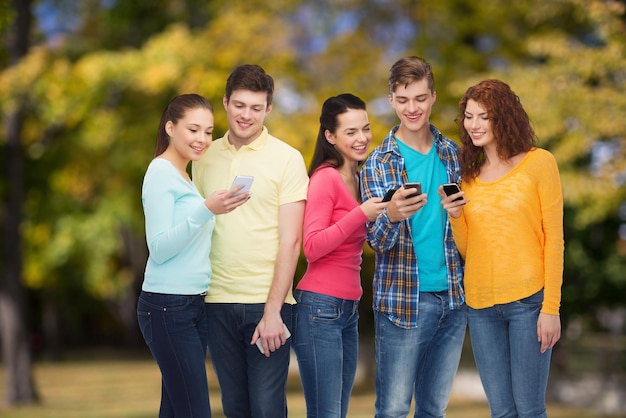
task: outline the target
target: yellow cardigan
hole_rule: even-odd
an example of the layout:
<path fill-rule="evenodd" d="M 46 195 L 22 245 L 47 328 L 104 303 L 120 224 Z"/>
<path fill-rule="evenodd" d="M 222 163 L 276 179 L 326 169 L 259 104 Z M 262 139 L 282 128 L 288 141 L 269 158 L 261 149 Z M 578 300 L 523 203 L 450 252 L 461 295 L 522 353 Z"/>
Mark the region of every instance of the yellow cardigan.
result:
<path fill-rule="evenodd" d="M 462 257 L 466 261 L 464 280 L 467 304 L 472 308 L 479 309 L 523 299 L 544 288 L 544 299 L 541 312 L 555 315 L 559 314 L 563 268 L 564 243 L 563 238 L 563 200 L 558 168 L 554 157 L 546 150 L 534 147 L 515 168 L 495 182 L 485 182 L 477 178 L 463 182 L 462 188 L 465 192 L 465 197 L 471 200 L 464 208 L 462 216 L 456 219 L 450 218 L 455 241 Z"/>

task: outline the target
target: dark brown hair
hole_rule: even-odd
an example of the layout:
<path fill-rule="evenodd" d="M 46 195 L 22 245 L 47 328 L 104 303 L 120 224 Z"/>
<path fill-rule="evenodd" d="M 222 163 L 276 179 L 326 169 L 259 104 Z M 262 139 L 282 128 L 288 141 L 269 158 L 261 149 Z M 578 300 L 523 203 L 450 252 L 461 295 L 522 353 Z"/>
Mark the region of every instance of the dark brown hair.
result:
<path fill-rule="evenodd" d="M 462 178 L 467 180 L 476 178 L 485 159 L 483 148 L 474 145 L 464 126 L 465 113 L 468 101 L 473 100 L 486 110 L 496 144 L 497 153 L 500 158 L 507 160 L 520 153 L 529 151 L 536 143 L 536 136 L 529 118 L 518 97 L 507 84 L 499 80 L 489 79 L 483 81 L 476 85 L 469 88 L 459 102 L 459 112 L 455 120 L 457 124 L 462 145 L 460 153 L 461 172 Z"/>
<path fill-rule="evenodd" d="M 207 99 L 197 94 L 182 94 L 174 98 L 163 111 L 160 122 L 157 135 L 156 147 L 154 157 L 157 157 L 167 150 L 170 142 L 170 138 L 165 129 L 167 122 L 170 121 L 175 124 L 184 117 L 187 110 L 199 108 L 203 108 L 213 112 L 212 106 Z"/>
<path fill-rule="evenodd" d="M 327 130 L 332 133 L 336 133 L 339 115 L 347 112 L 351 109 L 359 109 L 366 110 L 366 105 L 364 101 L 353 94 L 346 93 L 328 98 L 323 104 L 320 117 L 320 126 L 316 142 L 314 153 L 309 169 L 309 175 L 312 175 L 322 164 L 327 163 L 336 168 L 340 167 L 344 164 L 344 159 L 340 152 L 338 152 L 334 146 L 328 142 L 325 136 L 325 131 Z"/>
<path fill-rule="evenodd" d="M 263 68 L 257 65 L 249 64 L 243 64 L 245 65 L 238 66 L 230 75 L 227 80 L 225 92 L 225 96 L 228 103 L 234 90 L 241 89 L 249 90 L 255 92 L 266 92 L 267 96 L 267 104 L 268 108 L 272 104 L 274 87 L 274 81 L 272 77 L 265 72 Z"/>

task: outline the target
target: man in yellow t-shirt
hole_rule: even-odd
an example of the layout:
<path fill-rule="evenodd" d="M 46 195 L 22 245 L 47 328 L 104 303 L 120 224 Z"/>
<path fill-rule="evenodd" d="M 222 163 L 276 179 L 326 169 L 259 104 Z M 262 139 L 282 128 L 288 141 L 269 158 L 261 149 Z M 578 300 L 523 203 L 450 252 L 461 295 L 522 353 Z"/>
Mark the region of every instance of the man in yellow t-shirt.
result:
<path fill-rule="evenodd" d="M 227 114 L 229 130 L 223 137 L 215 141 L 202 158 L 192 166 L 193 178 L 202 196 L 216 189 L 229 188 L 236 175 L 253 176 L 250 201 L 216 222 L 211 253 L 212 275 L 206 302 L 209 330 L 209 350 L 221 389 L 224 414 L 229 417 L 267 416 L 276 417 L 287 416 L 285 389 L 290 357 L 290 341 L 284 327 L 291 328 L 292 282 L 301 246 L 303 217 L 308 181 L 304 160 L 297 150 L 268 133 L 263 120 L 271 112 L 274 83 L 272 77 L 257 65 L 241 65 L 228 78 L 223 103 Z"/>

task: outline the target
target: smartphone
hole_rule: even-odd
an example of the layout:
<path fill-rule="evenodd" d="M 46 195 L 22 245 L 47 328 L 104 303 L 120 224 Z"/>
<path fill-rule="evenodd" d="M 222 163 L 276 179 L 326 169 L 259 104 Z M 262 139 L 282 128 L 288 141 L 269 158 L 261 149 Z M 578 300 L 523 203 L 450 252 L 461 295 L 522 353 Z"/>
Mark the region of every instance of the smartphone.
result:
<path fill-rule="evenodd" d="M 443 190 L 446 195 L 449 196 L 453 194 L 457 193 L 461 191 L 458 185 L 459 184 L 453 183 L 443 184 Z M 455 201 L 463 200 L 463 197 L 457 197 L 457 198 L 452 201 Z"/>
<path fill-rule="evenodd" d="M 243 188 L 239 190 L 236 194 L 237 195 L 241 194 L 242 193 L 249 192 L 254 179 L 252 176 L 242 175 L 237 175 L 234 180 L 231 186 L 231 190 L 232 189 L 240 185 L 243 185 Z"/>
<path fill-rule="evenodd" d="M 417 192 L 409 195 L 405 198 L 411 198 L 419 195 L 422 194 L 422 190 L 421 183 L 417 182 L 413 182 L 415 183 L 406 183 L 404 186 L 405 189 L 414 188 L 418 189 L 417 190 Z"/>
<path fill-rule="evenodd" d="M 289 330 L 285 324 L 283 322 L 283 326 L 285 337 L 286 339 L 290 338 L 291 334 Z M 256 345 L 262 355 L 264 352 L 262 345 L 260 337 L 256 342 Z"/>
<path fill-rule="evenodd" d="M 392 198 L 397 189 L 395 188 L 391 188 L 393 189 L 389 189 L 384 196 L 382 202 L 389 202 Z"/>

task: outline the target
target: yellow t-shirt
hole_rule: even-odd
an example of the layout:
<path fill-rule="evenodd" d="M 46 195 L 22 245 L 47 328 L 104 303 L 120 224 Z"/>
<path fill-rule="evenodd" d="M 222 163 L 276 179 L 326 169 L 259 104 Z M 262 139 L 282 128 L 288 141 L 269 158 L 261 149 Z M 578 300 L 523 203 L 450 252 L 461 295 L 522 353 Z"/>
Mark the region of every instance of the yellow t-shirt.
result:
<path fill-rule="evenodd" d="M 529 296 L 544 288 L 544 298 L 541 313 L 558 314 L 560 308 L 564 245 L 563 236 L 563 200 L 558 168 L 554 157 L 546 150 L 533 148 L 516 167 L 497 181 L 489 182 L 482 181 L 478 178 L 463 182 L 462 188 L 465 192 L 465 197 L 471 200 L 463 209 L 463 215 L 456 219 L 450 218 L 455 241 L 465 264 L 464 283 L 467 303 L 471 308 L 479 309 L 512 302 Z"/>
<path fill-rule="evenodd" d="M 230 213 L 216 216 L 216 220 L 210 257 L 212 268 L 211 284 L 205 301 L 215 303 L 264 303 L 272 283 L 276 258 L 279 245 L 278 223 L 280 205 L 305 200 L 307 192 L 308 178 L 304 161 L 299 151 L 269 134 L 265 126 L 262 134 L 250 144 L 237 149 L 228 142 L 228 132 L 221 138 L 215 141 L 199 161 L 192 164 L 193 180 L 201 194 L 205 197 L 217 189 L 229 189 L 236 175 L 249 175 L 254 177 L 249 201 Z M 285 302 L 295 303 L 290 290 Z"/>

